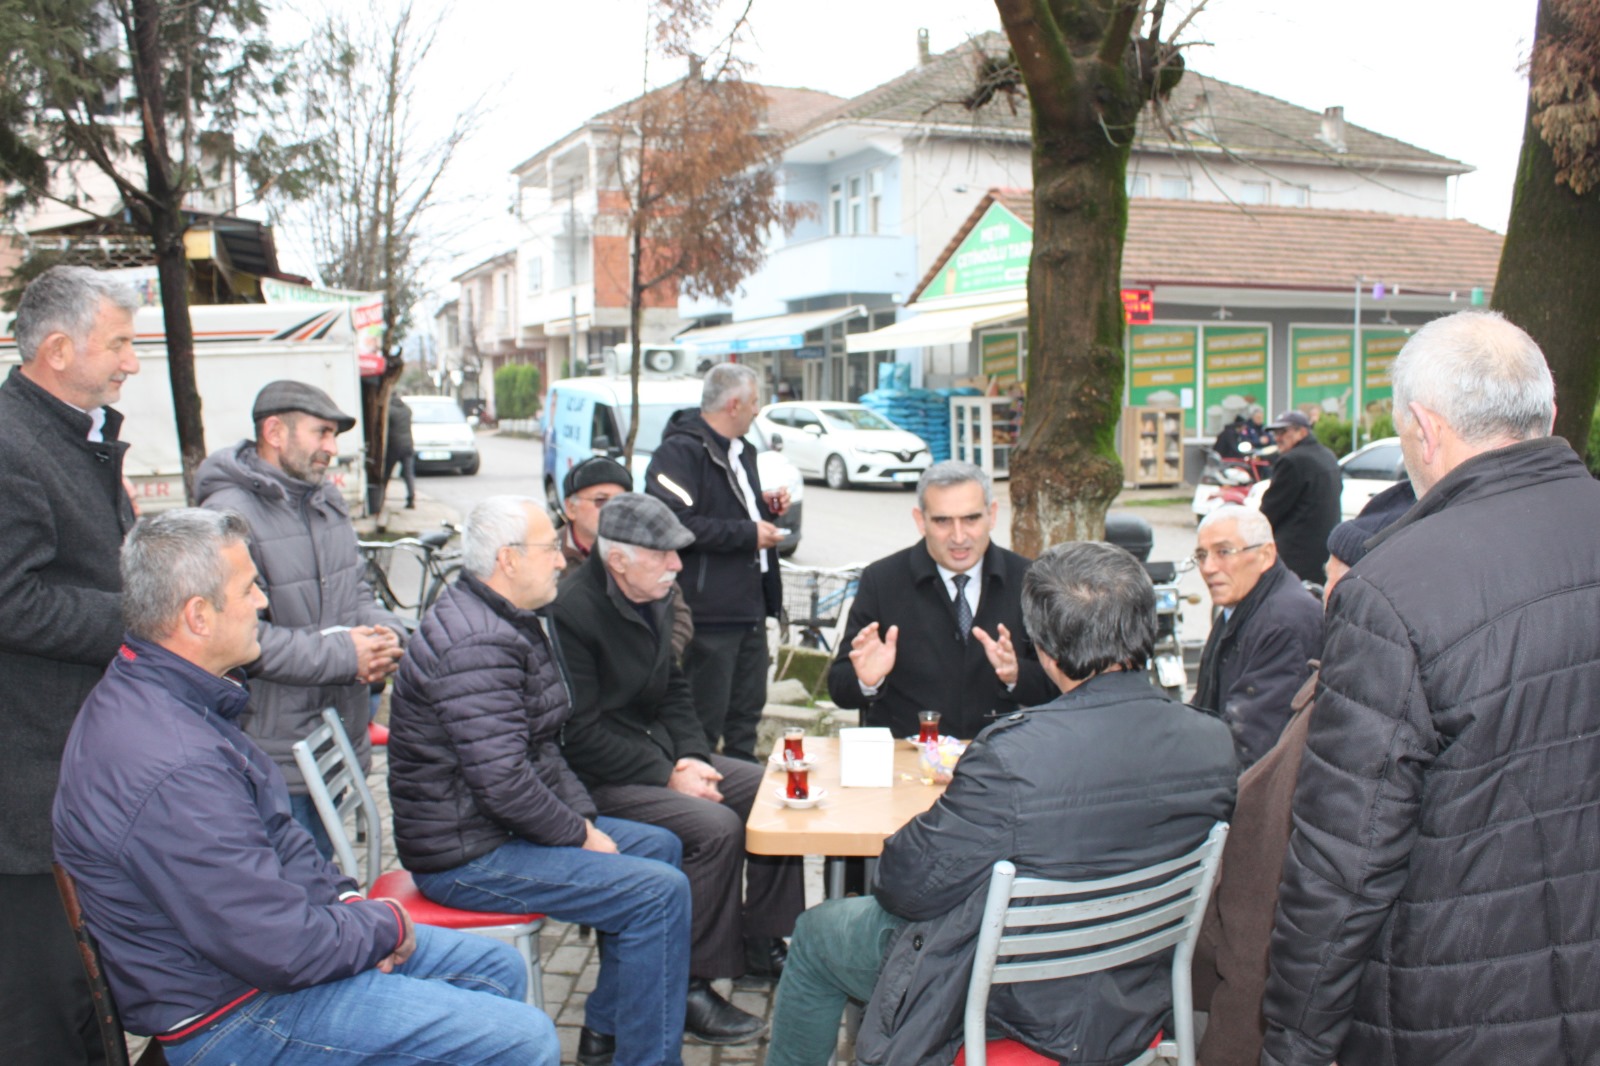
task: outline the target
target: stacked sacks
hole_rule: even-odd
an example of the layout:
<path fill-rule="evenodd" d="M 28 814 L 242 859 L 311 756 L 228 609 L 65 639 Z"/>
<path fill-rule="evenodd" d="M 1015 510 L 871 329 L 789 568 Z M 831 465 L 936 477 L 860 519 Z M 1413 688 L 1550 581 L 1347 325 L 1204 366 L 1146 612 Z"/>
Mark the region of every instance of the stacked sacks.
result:
<path fill-rule="evenodd" d="M 928 445 L 934 462 L 951 458 L 949 400 L 951 396 L 968 396 L 981 395 L 975 388 L 942 389 L 938 390 L 884 387 L 862 395 L 858 402 L 884 416 L 901 428 L 922 438 Z M 885 373 L 879 380 L 890 379 Z"/>

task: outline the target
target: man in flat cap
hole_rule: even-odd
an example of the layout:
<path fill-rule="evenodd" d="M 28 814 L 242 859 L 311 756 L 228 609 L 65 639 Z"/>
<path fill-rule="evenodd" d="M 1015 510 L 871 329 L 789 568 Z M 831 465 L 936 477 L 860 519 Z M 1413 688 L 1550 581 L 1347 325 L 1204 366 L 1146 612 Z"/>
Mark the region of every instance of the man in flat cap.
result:
<path fill-rule="evenodd" d="M 572 579 L 580 573 L 595 544 L 601 510 L 611 498 L 633 491 L 632 477 L 620 463 L 606 456 L 593 456 L 574 465 L 565 475 L 562 485 L 562 511 L 566 521 L 560 530 L 559 539 L 566 564 L 562 581 Z M 694 635 L 692 615 L 680 588 L 671 598 L 672 608 L 671 640 L 674 659 L 681 663 L 685 652 Z"/>
<path fill-rule="evenodd" d="M 693 915 L 687 1030 L 716 1044 L 755 1040 L 764 1024 L 718 997 L 709 982 L 723 977 L 777 978 L 783 963 L 782 943 L 804 905 L 799 860 L 745 855 L 744 826 L 763 775 L 759 766 L 711 753 L 684 674 L 670 648 L 674 579 L 683 566 L 677 553 L 695 540 L 666 504 L 652 496 L 630 493 L 611 498 L 600 513 L 595 546 L 576 576 L 565 581 L 551 610 L 571 679 L 574 709 L 563 735 L 563 752 L 603 814 L 672 829 L 683 843 L 683 870 L 690 882 Z M 748 865 L 748 890 L 740 895 Z"/>
<path fill-rule="evenodd" d="M 323 707 L 337 707 L 365 770 L 371 757 L 367 731 L 369 683 L 388 677 L 399 664 L 405 631 L 402 621 L 379 605 L 364 578 L 364 565 L 346 504 L 339 490 L 324 477 L 337 452 L 336 437 L 356 424 L 322 389 L 298 381 L 275 381 L 262 388 L 252 408 L 257 437 L 212 453 L 197 472 L 196 494 L 202 507 L 239 512 L 251 527 L 250 552 L 270 603 L 259 625 L 260 658 L 249 666 L 251 701 L 242 726 L 277 763 L 288 783 L 294 815 L 310 832 L 325 857 L 333 852 L 292 754 L 292 745 L 317 727 Z"/>
<path fill-rule="evenodd" d="M 1277 551 L 1286 566 L 1300 579 L 1321 584 L 1325 579 L 1325 567 L 1328 557 L 1327 538 L 1341 518 L 1342 473 L 1336 456 L 1315 435 L 1311 419 L 1302 411 L 1290 410 L 1279 415 L 1270 426 L 1281 454 L 1273 464 L 1270 483 L 1261 500 L 1260 509 L 1270 522 Z"/>

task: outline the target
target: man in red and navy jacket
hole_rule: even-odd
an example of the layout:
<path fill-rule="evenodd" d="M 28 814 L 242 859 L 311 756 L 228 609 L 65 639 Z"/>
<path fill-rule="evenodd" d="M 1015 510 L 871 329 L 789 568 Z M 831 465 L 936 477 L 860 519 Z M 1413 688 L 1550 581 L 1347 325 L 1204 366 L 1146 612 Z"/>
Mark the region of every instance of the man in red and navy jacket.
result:
<path fill-rule="evenodd" d="M 417 926 L 394 901 L 362 899 L 357 884 L 319 856 L 309 835 L 291 816 L 287 787 L 275 763 L 237 725 L 249 697 L 237 667 L 258 657 L 257 615 L 266 605 L 248 549 L 247 526 L 235 513 L 178 509 L 136 526 L 121 554 L 127 641 L 85 703 L 68 738 L 53 815 L 56 860 L 76 879 L 86 923 L 98 942 L 107 978 L 127 1030 L 158 1037 L 169 1062 L 295 1062 L 308 1045 L 345 1063 L 390 1060 L 400 1051 L 444 1062 L 555 1064 L 559 1050 L 550 1019 L 522 1002 L 526 979 L 520 956 L 503 942 Z"/>

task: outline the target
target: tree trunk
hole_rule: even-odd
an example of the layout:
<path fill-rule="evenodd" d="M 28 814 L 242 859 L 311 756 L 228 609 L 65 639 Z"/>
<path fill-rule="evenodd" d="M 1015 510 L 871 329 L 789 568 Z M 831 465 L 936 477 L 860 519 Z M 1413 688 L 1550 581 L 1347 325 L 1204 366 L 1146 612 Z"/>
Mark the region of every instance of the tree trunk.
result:
<path fill-rule="evenodd" d="M 631 349 L 630 368 L 631 396 L 630 419 L 623 452 L 623 465 L 631 470 L 631 463 L 638 430 L 640 411 L 640 380 L 642 368 L 642 346 L 641 342 L 643 302 L 645 293 L 642 271 L 643 220 L 636 206 L 630 231 L 630 327 L 629 332 Z M 641 176 L 640 185 L 642 194 L 643 180 Z"/>
<path fill-rule="evenodd" d="M 1555 381 L 1557 397 L 1556 435 L 1563 437 L 1584 457 L 1600 382 L 1600 225 L 1600 193 L 1592 191 L 1580 196 L 1556 180 L 1556 164 L 1550 148 L 1532 123 L 1536 108 L 1531 97 L 1510 216 L 1491 305 L 1529 333 L 1543 350 Z M 1535 40 L 1565 32 L 1548 3 L 1540 3 Z"/>
<path fill-rule="evenodd" d="M 176 212 L 158 209 L 152 212 L 152 236 L 155 247 L 164 323 L 168 369 L 186 498 L 191 505 L 196 504 L 195 477 L 207 453 L 202 416 L 202 402 L 197 388 L 194 343 L 187 296 L 189 274 L 183 241 L 183 225 Z"/>

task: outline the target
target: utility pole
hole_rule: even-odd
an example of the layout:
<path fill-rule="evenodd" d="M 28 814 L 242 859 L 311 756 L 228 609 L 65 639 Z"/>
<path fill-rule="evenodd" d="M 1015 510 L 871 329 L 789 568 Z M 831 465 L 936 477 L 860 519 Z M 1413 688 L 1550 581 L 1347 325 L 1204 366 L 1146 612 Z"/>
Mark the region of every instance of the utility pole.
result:
<path fill-rule="evenodd" d="M 578 342 L 576 289 L 578 282 L 578 255 L 575 201 L 577 185 L 577 178 L 569 179 L 569 201 L 568 224 L 571 286 L 569 292 L 569 376 L 574 377 L 580 376 L 577 359 L 577 346 Z"/>

